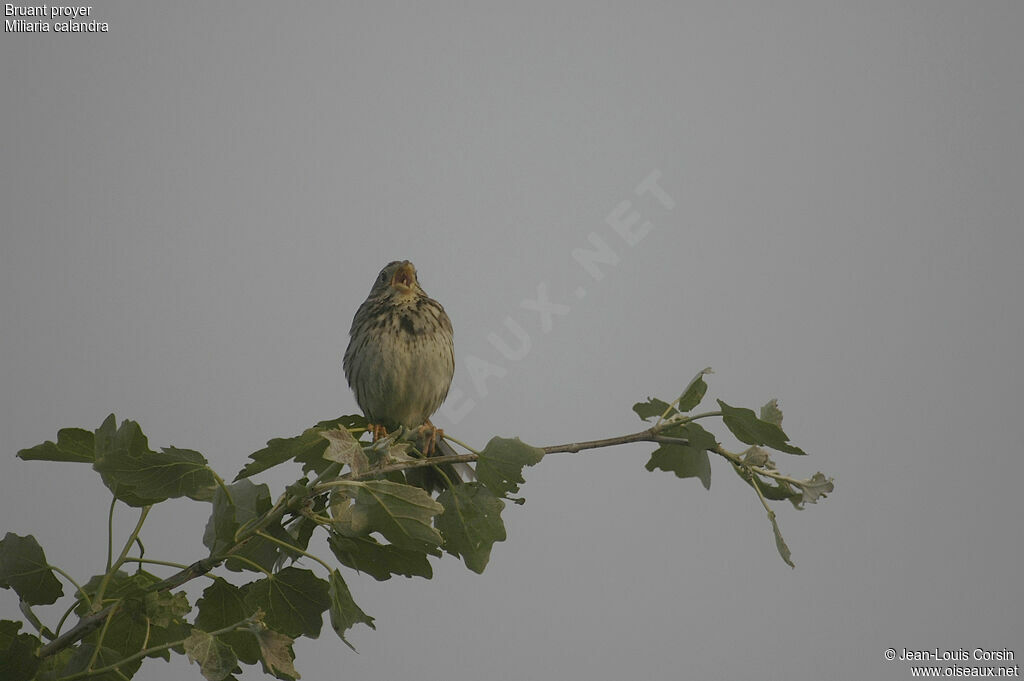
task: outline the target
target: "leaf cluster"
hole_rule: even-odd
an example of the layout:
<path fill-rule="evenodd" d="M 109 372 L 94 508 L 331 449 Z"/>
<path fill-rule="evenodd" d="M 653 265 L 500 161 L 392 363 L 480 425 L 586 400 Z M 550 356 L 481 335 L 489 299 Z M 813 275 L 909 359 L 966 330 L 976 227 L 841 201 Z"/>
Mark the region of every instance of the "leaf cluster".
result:
<path fill-rule="evenodd" d="M 703 402 L 708 389 L 704 376 L 712 372 L 709 367 L 698 373 L 678 398 L 671 403 L 654 397 L 634 405 L 633 410 L 645 421 L 655 419 L 653 439 L 660 444 L 646 464 L 648 470 L 662 470 L 674 473 L 678 478 L 698 478 L 706 489 L 710 489 L 711 473 L 709 454 L 717 454 L 727 459 L 735 473 L 754 489 L 769 518 L 780 557 L 791 567 L 795 567 L 790 550 L 783 538 L 775 514 L 768 501 L 789 501 L 797 510 L 826 496 L 834 490 L 833 479 L 819 472 L 807 479 L 798 479 L 780 473 L 766 448 L 793 455 L 806 456 L 805 452 L 793 444 L 782 428 L 783 415 L 776 400 L 772 399 L 761 408 L 759 415 L 750 409 L 731 406 L 721 399 L 717 400 L 718 410 L 695 414 L 691 413 Z M 742 452 L 732 452 L 723 447 L 712 434 L 697 424 L 697 419 L 718 417 L 737 440 L 750 446 Z"/>
<path fill-rule="evenodd" d="M 711 485 L 711 453 L 726 458 L 733 471 L 754 489 L 769 516 L 781 556 L 793 565 L 769 502 L 787 500 L 799 509 L 832 493 L 833 481 L 820 473 L 804 480 L 780 474 L 768 450 L 803 455 L 782 430 L 782 414 L 773 400 L 759 414 L 718 401 L 718 410 L 694 414 L 706 395 L 705 369 L 670 403 L 653 397 L 634 406 L 634 411 L 653 426 L 637 434 L 596 442 L 538 449 L 513 438 L 493 437 L 483 449 L 457 454 L 445 441 L 435 456 L 425 457 L 423 434 L 401 431 L 372 443 L 364 417 L 350 415 L 319 422 L 294 437 L 273 439 L 252 455 L 230 484 L 219 476 L 197 451 L 169 447 L 154 451 L 137 423 L 109 416 L 94 432 L 74 427 L 60 430 L 55 441 L 20 451 L 21 459 L 90 465 L 113 497 L 111 514 L 119 504 L 137 510 L 139 520 L 118 554 L 108 550 L 106 570 L 79 581 L 48 561 L 36 538 L 8 533 L 0 542 L 0 588 L 13 590 L 21 605 L 24 621 L 0 620 L 0 678 L 13 680 L 131 679 L 147 659 L 185 655 L 209 681 L 233 680 L 245 665 L 258 665 L 275 678 L 298 679 L 292 644 L 300 637 L 319 638 L 325 621 L 347 646 L 350 629 L 360 624 L 374 629 L 374 621 L 354 600 L 345 579 L 355 571 L 382 582 L 395 576 L 432 578 L 432 561 L 448 553 L 479 574 L 487 567 L 495 543 L 507 540 L 503 514 L 509 501 L 519 505 L 524 468 L 538 464 L 547 452 L 574 451 L 635 440 L 657 444 L 645 466 Z M 141 537 L 147 516 L 157 505 L 176 497 L 209 504 L 210 513 L 202 539 L 209 554 L 188 565 L 147 557 Z M 251 478 L 283 463 L 297 466 L 301 476 L 275 497 L 268 486 Z M 718 417 L 746 450 L 731 453 L 697 420 Z M 35 614 L 34 607 L 54 605 L 63 599 L 67 608 L 52 629 Z M 211 580 L 193 604 L 181 586 L 203 574 Z M 475 474 L 464 480 L 454 466 L 475 463 Z M 149 570 L 177 569 L 163 578 Z M 334 560 L 316 554 L 324 546 Z"/>

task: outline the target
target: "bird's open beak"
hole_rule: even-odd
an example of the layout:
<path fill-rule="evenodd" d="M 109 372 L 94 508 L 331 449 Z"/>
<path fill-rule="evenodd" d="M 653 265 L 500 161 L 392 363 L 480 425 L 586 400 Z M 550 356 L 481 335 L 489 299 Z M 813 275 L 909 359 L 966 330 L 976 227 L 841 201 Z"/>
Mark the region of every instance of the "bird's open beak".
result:
<path fill-rule="evenodd" d="M 412 291 L 415 287 L 415 269 L 411 263 L 406 263 L 398 268 L 392 278 L 391 285 L 395 288 L 404 293 Z"/>

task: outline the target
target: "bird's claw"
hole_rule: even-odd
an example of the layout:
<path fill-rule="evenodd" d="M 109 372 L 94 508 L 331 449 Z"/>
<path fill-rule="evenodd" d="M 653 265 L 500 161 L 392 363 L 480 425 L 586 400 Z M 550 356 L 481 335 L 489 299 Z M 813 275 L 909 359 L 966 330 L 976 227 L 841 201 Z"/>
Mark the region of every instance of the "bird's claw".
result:
<path fill-rule="evenodd" d="M 367 430 L 370 432 L 373 443 L 384 438 L 388 435 L 386 427 L 380 424 L 367 424 Z"/>
<path fill-rule="evenodd" d="M 419 434 L 422 445 L 422 452 L 425 457 L 429 457 L 434 455 L 438 448 L 438 440 L 444 437 L 443 429 L 437 428 L 428 420 L 425 424 L 419 427 Z"/>

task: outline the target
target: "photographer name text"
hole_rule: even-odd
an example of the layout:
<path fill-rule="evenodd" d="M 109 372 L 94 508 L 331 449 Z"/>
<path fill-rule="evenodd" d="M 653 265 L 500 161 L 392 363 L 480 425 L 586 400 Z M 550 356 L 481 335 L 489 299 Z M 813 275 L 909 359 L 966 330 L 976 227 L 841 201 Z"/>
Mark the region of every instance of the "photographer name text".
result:
<path fill-rule="evenodd" d="M 923 649 L 919 650 L 903 648 L 894 659 L 909 661 L 964 661 L 968 660 L 1003 661 L 1014 661 L 1014 651 L 1007 649 L 990 650 L 979 648 L 969 650 L 962 648 L 942 650 L 937 648 L 933 649 Z"/>

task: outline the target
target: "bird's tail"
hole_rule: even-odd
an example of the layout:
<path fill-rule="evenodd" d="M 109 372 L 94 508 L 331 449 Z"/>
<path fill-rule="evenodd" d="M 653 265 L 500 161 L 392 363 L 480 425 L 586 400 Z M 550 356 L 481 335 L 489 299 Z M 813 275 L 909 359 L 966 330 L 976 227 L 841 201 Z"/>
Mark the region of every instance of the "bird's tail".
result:
<path fill-rule="evenodd" d="M 409 484 L 416 485 L 430 492 L 446 490 L 450 485 L 460 484 L 466 481 L 477 479 L 474 469 L 468 463 L 445 463 L 436 466 L 422 467 L 406 470 L 406 479 Z M 441 457 L 459 454 L 443 437 L 438 437 L 431 457 Z"/>

